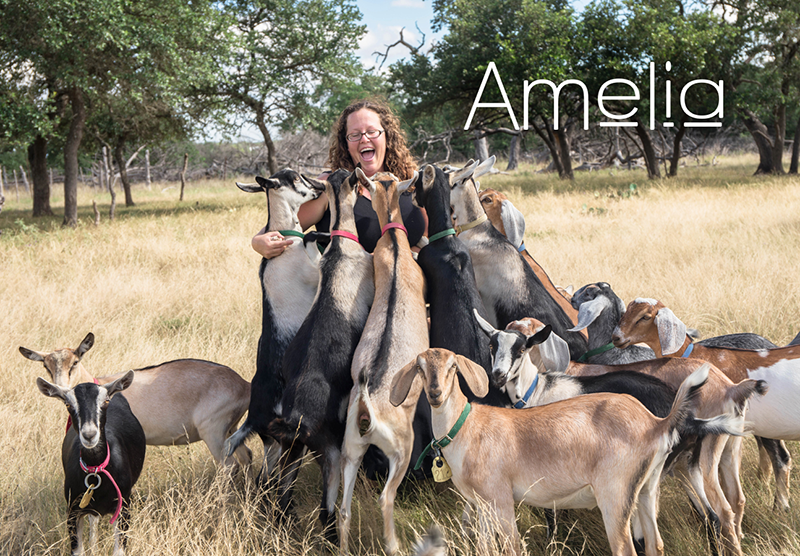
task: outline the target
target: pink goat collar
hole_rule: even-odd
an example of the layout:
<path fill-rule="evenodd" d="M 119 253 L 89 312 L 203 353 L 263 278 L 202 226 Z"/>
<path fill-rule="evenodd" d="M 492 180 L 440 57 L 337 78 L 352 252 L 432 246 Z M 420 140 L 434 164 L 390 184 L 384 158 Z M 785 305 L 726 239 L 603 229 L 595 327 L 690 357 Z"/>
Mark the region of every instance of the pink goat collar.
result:
<path fill-rule="evenodd" d="M 122 495 L 120 489 L 109 472 L 105 470 L 110 460 L 110 447 L 107 442 L 107 455 L 103 463 L 97 466 L 86 466 L 81 457 L 79 461 L 81 469 L 89 475 L 93 474 L 104 473 L 108 478 L 117 491 L 118 501 L 117 508 L 110 522 L 112 525 L 116 521 L 120 514 L 122 506 Z M 99 487 L 99 482 L 97 486 Z"/>
<path fill-rule="evenodd" d="M 353 233 L 342 230 L 334 230 L 330 232 L 331 237 L 338 236 L 350 239 L 360 244 L 359 238 Z"/>
<path fill-rule="evenodd" d="M 400 223 L 390 222 L 382 228 L 381 233 L 381 235 L 385 235 L 386 231 L 392 228 L 397 228 L 401 230 L 407 234 L 408 236 L 408 232 L 404 225 Z"/>

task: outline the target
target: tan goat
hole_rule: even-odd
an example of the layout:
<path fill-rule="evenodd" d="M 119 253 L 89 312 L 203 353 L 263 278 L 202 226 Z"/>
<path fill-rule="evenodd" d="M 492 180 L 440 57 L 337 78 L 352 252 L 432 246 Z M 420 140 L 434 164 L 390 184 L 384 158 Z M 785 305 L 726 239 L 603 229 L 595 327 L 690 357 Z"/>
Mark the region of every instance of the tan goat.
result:
<path fill-rule="evenodd" d="M 695 344 L 686 332 L 686 325 L 668 308 L 658 300 L 639 298 L 629 304 L 612 337 L 613 344 L 620 348 L 639 342 L 646 343 L 658 356 L 695 358 L 709 362 L 716 366 L 734 382 L 749 378 L 765 380 L 770 388 L 765 396 L 751 401 L 747 419 L 753 423 L 753 434 L 758 437 L 780 440 L 800 440 L 800 406 L 797 402 L 800 397 L 800 346 L 790 346 L 765 350 L 751 350 L 711 347 Z M 773 460 L 776 477 L 775 507 L 789 508 L 789 480 L 791 465 L 790 455 L 786 451 L 784 458 Z"/>
<path fill-rule="evenodd" d="M 451 469 L 454 484 L 481 518 L 480 522 L 499 521 L 503 530 L 505 551 L 517 554 L 521 551 L 520 537 L 515 522 L 515 504 L 519 502 L 546 508 L 601 508 L 612 555 L 635 555 L 630 528 L 634 512 L 643 531 L 647 556 L 663 555 L 663 543 L 656 524 L 659 476 L 667 457 L 677 439 L 677 429 L 691 412 L 694 392 L 702 386 L 709 373 L 705 365 L 682 384 L 668 417 L 657 419 L 632 397 L 613 394 L 592 394 L 524 410 L 468 404 L 455 373 L 460 372 L 474 393 L 480 397 L 488 392 L 488 379 L 484 369 L 467 359 L 444 349 L 432 348 L 422 353 L 398 373 L 392 384 L 391 403 L 403 404 L 408 393 L 422 385 L 432 408 L 433 448 L 439 450 Z"/>
<path fill-rule="evenodd" d="M 688 465 L 683 460 L 675 469 L 695 507 L 718 531 L 724 554 L 740 555 L 741 524 L 745 502 L 739 475 L 741 463 L 741 437 L 722 434 L 703 436 L 698 460 Z M 509 379 L 518 381 L 522 375 L 531 370 L 518 368 L 523 365 L 534 367 L 543 373 L 562 372 L 578 377 L 598 376 L 619 371 L 631 371 L 655 377 L 666 383 L 672 390 L 677 390 L 682 382 L 702 365 L 701 361 L 666 358 L 616 365 L 587 364 L 569 361 L 568 347 L 562 339 L 552 334 L 544 343 L 533 346 L 528 353 L 529 357 L 514 362 L 506 371 Z M 712 365 L 709 370 L 709 378 L 697 397 L 696 417 L 709 419 L 721 414 L 742 415 L 748 399 L 756 393 L 762 396 L 766 389 L 766 382 L 747 380 L 735 385 L 718 369 Z M 506 329 L 531 337 L 545 327 L 537 319 L 527 318 L 511 322 Z M 530 400 L 538 396 L 550 403 L 559 392 L 553 391 L 545 395 L 538 392 L 551 382 L 543 378 Z M 509 388 L 525 391 L 529 385 L 509 384 Z"/>
<path fill-rule="evenodd" d="M 148 445 L 163 445 L 186 444 L 203 440 L 218 463 L 222 464 L 224 443 L 247 409 L 250 395 L 250 384 L 229 367 L 208 361 L 192 359 L 181 359 L 133 371 L 135 377 L 131 386 L 126 389 L 124 395 L 144 430 Z M 80 360 L 93 345 L 95 336 L 89 332 L 77 349 L 63 348 L 48 352 L 35 351 L 22 347 L 18 348 L 23 356 L 31 360 L 42 362 L 54 384 L 62 388 L 74 388 L 78 383 L 93 382 L 103 386 L 125 375 L 127 371 L 97 378 L 90 374 Z M 250 450 L 242 445 L 233 456 L 224 461 L 224 465 L 248 465 L 251 460 Z"/>
<path fill-rule="evenodd" d="M 373 253 L 375 285 L 375 297 L 362 335 L 354 355 L 351 369 L 354 385 L 350 395 L 342 454 L 343 499 L 340 511 L 340 547 L 343 554 L 348 550 L 352 495 L 357 473 L 364 455 L 370 444 L 379 447 L 389 460 L 390 470 L 380 501 L 384 522 L 383 532 L 387 554 L 395 554 L 399 548 L 393 520 L 393 509 L 397 489 L 407 470 L 413 449 L 414 434 L 412 426 L 421 386 L 417 385 L 402 405 L 396 407 L 389 402 L 389 391 L 392 380 L 401 367 L 429 346 L 427 320 L 424 296 L 425 281 L 422 271 L 414 260 L 403 225 L 399 205 L 399 193 L 410 186 L 417 178 L 401 183 L 392 174 L 378 173 L 370 181 L 358 167 L 356 171 L 362 185 L 368 188 L 383 232 Z"/>

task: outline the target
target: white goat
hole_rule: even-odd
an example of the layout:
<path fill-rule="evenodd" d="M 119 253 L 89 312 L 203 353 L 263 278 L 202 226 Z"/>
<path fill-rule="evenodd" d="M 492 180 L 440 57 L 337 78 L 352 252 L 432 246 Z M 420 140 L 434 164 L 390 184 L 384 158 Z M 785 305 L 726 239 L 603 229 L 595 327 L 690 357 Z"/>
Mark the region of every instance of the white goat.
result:
<path fill-rule="evenodd" d="M 647 556 L 663 554 L 663 542 L 657 528 L 657 492 L 661 470 L 677 438 L 677 430 L 691 413 L 692 397 L 707 379 L 708 367 L 703 367 L 686 380 L 679 390 L 669 416 L 664 419 L 657 419 L 632 397 L 612 394 L 593 394 L 522 411 L 478 405 L 470 406 L 460 389 L 456 373 L 460 372 L 473 392 L 480 396 L 488 391 L 488 378 L 483 368 L 447 350 L 432 348 L 422 353 L 397 374 L 392 383 L 391 402 L 400 405 L 421 382 L 432 410 L 434 440 L 432 447 L 440 452 L 451 469 L 453 482 L 472 507 L 482 513 L 487 509 L 501 525 L 507 541 L 507 550 L 515 554 L 520 552 L 520 537 L 516 526 L 514 509 L 517 502 L 545 508 L 601 508 L 612 554 L 632 556 L 635 552 L 630 530 L 632 517 L 635 513 L 643 531 Z"/>
<path fill-rule="evenodd" d="M 223 458 L 224 441 L 236 426 L 247 408 L 250 394 L 250 384 L 229 367 L 208 361 L 192 359 L 183 359 L 163 363 L 159 365 L 134 370 L 135 381 L 125 392 L 125 396 L 145 432 L 148 445 L 186 444 L 203 440 L 217 463 L 234 466 L 250 464 L 251 452 L 244 445 L 236 451 L 235 458 Z M 34 351 L 20 346 L 20 353 L 30 360 L 42 362 L 53 382 L 61 388 L 72 388 L 81 383 L 109 384 L 123 376 L 126 372 L 100 377 L 91 375 L 82 362 L 83 355 L 94 345 L 94 335 L 89 332 L 77 349 L 63 348 L 48 352 Z"/>

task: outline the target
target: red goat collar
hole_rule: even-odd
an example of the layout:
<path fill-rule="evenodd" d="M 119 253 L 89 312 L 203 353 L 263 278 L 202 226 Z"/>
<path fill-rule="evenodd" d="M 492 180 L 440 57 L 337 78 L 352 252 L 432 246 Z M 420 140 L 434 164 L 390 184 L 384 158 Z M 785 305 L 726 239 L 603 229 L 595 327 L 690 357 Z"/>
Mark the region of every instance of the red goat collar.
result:
<path fill-rule="evenodd" d="M 112 525 L 117 519 L 121 511 L 123 501 L 122 500 L 122 495 L 119 487 L 111 475 L 106 468 L 110 460 L 110 447 L 107 442 L 107 455 L 103 463 L 97 466 L 87 466 L 83 461 L 81 457 L 79 460 L 80 466 L 83 471 L 87 473 L 87 478 L 92 475 L 96 475 L 99 473 L 104 473 L 112 483 L 116 490 L 118 498 L 117 508 L 110 522 Z M 100 482 L 98 482 L 95 488 L 100 487 Z"/>

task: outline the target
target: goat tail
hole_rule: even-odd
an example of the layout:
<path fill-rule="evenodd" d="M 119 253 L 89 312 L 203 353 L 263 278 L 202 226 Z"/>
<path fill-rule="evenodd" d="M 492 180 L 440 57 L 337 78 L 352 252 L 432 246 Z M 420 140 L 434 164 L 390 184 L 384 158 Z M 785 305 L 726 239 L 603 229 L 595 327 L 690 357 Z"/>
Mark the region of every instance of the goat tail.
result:
<path fill-rule="evenodd" d="M 362 368 L 359 374 L 358 381 L 358 392 L 356 401 L 357 405 L 357 422 L 359 430 L 359 434 L 363 436 L 371 432 L 375 426 L 374 412 L 369 394 L 368 385 L 368 376 L 366 368 Z"/>
<path fill-rule="evenodd" d="M 662 422 L 662 426 L 666 427 L 664 431 L 673 438 L 670 448 L 677 442 L 678 436 L 678 431 L 682 429 L 692 416 L 693 402 L 698 394 L 699 390 L 707 381 L 709 375 L 710 365 L 705 363 L 695 371 L 682 382 L 677 392 L 671 408 L 670 412 Z"/>
<path fill-rule="evenodd" d="M 743 414 L 747 401 L 756 394 L 763 396 L 767 393 L 768 387 L 767 382 L 763 380 L 745 379 L 740 382 L 729 389 L 728 398 L 735 404 L 737 414 Z"/>
<path fill-rule="evenodd" d="M 413 556 L 445 556 L 446 552 L 446 542 L 440 529 L 433 523 L 427 530 L 422 538 L 418 540 L 414 547 Z"/>
<path fill-rule="evenodd" d="M 247 419 L 244 424 L 225 441 L 224 450 L 226 459 L 231 457 L 235 452 L 255 431 Z"/>

